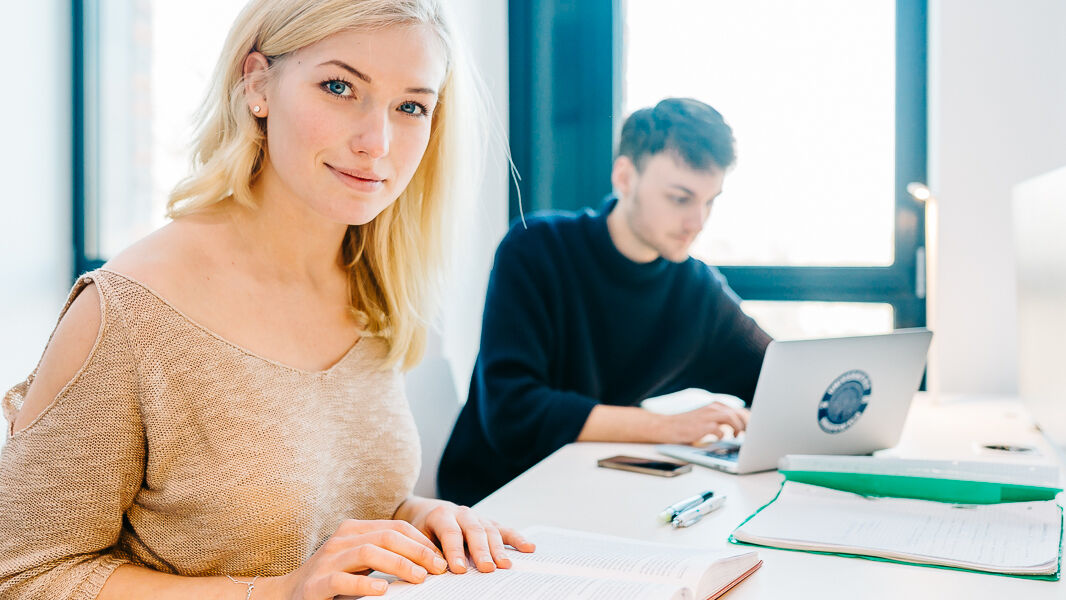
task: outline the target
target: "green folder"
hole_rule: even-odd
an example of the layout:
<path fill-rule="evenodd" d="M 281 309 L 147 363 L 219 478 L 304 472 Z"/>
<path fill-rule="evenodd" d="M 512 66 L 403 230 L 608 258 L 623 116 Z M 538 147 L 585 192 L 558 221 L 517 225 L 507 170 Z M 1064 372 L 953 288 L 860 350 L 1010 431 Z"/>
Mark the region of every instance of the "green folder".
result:
<path fill-rule="evenodd" d="M 1006 502 L 1053 500 L 1062 488 L 925 477 L 816 471 L 780 471 L 786 480 L 815 485 L 869 496 L 894 497 L 969 504 L 990 504 Z"/>
<path fill-rule="evenodd" d="M 962 504 L 988 504 L 1004 502 L 1053 501 L 1062 488 L 894 475 L 828 472 L 822 471 L 780 471 L 784 477 L 775 497 L 746 518 L 736 529 L 741 527 L 777 500 L 787 481 L 794 481 L 854 493 L 865 496 L 905 498 Z M 732 533 L 727 541 L 738 545 L 759 546 L 791 551 L 830 555 L 978 573 L 1039 580 L 1059 581 L 1061 572 L 1062 554 L 1063 508 L 1058 505 L 1059 519 L 1059 550 L 1057 571 L 1052 575 L 1009 574 L 907 561 L 860 554 L 783 548 L 740 541 Z"/>

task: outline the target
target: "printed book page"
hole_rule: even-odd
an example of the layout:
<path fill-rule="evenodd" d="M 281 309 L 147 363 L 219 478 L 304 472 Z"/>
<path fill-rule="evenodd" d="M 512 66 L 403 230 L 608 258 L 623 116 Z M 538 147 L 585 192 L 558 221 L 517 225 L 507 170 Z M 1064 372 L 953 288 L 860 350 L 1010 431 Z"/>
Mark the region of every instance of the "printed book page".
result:
<path fill-rule="evenodd" d="M 801 483 L 787 481 L 776 499 L 734 532 L 734 537 L 741 541 L 785 548 L 858 554 L 922 563 L 1012 574 L 1052 574 L 1056 572 L 1061 541 L 1061 512 L 1054 501 L 1043 501 L 977 505 L 961 505 L 912 499 L 869 497 Z"/>
<path fill-rule="evenodd" d="M 596 579 L 551 573 L 531 572 L 516 568 L 508 569 L 498 569 L 491 573 L 469 572 L 465 574 L 448 573 L 436 576 L 429 576 L 422 584 L 411 584 L 404 582 L 392 582 L 383 598 L 403 600 L 462 600 L 508 598 L 528 600 L 693 600 L 691 592 L 683 586 L 623 580 Z"/>
<path fill-rule="evenodd" d="M 731 581 L 759 560 L 756 553 L 735 548 L 713 550 L 641 541 L 578 531 L 546 527 L 532 527 L 522 533 L 537 544 L 537 552 L 530 554 L 511 553 L 511 558 L 523 569 L 592 577 L 622 578 L 686 586 L 703 598 Z"/>
<path fill-rule="evenodd" d="M 385 597 L 407 600 L 436 599 L 500 598 L 509 597 L 537 600 L 573 599 L 578 600 L 699 600 L 710 596 L 750 570 L 759 562 L 756 551 L 734 549 L 710 550 L 646 542 L 571 530 L 543 527 L 534 527 L 523 531 L 523 535 L 537 544 L 536 553 L 526 554 L 511 550 L 508 555 L 514 563 L 511 569 L 498 569 L 492 573 L 469 572 L 461 575 L 448 573 L 429 577 L 421 584 L 409 584 L 378 574 L 392 582 Z"/>

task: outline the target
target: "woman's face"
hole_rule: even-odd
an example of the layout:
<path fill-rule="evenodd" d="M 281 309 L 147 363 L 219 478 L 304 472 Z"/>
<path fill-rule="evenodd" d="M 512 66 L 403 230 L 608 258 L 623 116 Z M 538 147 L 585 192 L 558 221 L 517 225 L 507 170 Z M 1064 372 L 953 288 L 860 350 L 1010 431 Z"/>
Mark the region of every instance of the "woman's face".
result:
<path fill-rule="evenodd" d="M 268 156 L 264 180 L 278 183 L 273 193 L 293 199 L 333 222 L 356 226 L 371 221 L 400 195 L 418 167 L 428 143 L 432 119 L 446 67 L 442 42 L 425 26 L 396 26 L 374 31 L 349 31 L 338 33 L 295 52 L 283 59 L 264 90 L 260 116 L 265 112 Z M 248 97 L 249 106 L 261 104 L 253 94 Z"/>

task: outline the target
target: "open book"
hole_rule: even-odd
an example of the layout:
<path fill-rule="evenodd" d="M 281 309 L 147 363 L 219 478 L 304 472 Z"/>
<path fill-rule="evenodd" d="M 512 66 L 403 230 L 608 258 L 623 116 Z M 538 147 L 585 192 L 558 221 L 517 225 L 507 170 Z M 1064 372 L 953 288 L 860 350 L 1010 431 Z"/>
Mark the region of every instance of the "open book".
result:
<path fill-rule="evenodd" d="M 523 536 L 537 544 L 536 553 L 509 552 L 514 565 L 509 569 L 498 569 L 490 574 L 473 571 L 460 575 L 449 573 L 429 577 L 420 585 L 394 580 L 384 597 L 406 600 L 468 600 L 484 598 L 520 598 L 524 600 L 700 600 L 717 598 L 756 570 L 761 564 L 755 551 L 735 549 L 711 550 L 645 542 L 610 536 L 546 527 L 534 527 L 523 531 Z"/>
<path fill-rule="evenodd" d="M 986 504 L 960 504 L 914 499 L 868 496 L 792 481 L 785 481 L 777 497 L 734 531 L 731 541 L 788 549 L 845 554 L 919 564 L 1023 576 L 1057 579 L 1062 533 L 1062 512 L 1054 500 Z"/>

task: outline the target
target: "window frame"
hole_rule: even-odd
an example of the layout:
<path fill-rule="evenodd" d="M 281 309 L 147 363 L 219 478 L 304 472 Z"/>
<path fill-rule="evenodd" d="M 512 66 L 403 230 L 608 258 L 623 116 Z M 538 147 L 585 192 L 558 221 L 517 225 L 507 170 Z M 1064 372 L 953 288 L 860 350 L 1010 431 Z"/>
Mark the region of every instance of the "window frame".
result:
<path fill-rule="evenodd" d="M 525 211 L 552 209 L 577 210 L 593 205 L 610 192 L 610 175 L 616 131 L 621 127 L 623 0 L 509 0 L 510 140 L 513 160 L 522 178 L 510 197 L 511 219 L 519 217 L 519 196 Z M 906 183 L 927 181 L 927 0 L 896 0 L 896 63 L 894 256 L 892 265 L 861 267 L 799 266 L 718 266 L 738 296 L 748 300 L 888 303 L 893 307 L 894 328 L 926 326 L 925 278 L 925 207 L 906 192 Z"/>
<path fill-rule="evenodd" d="M 609 192 L 615 133 L 621 124 L 622 68 L 622 0 L 509 0 L 510 134 L 512 157 L 522 179 L 511 191 L 510 217 L 519 216 L 519 197 L 525 211 L 552 209 L 578 210 L 595 204 Z M 742 299 L 769 301 L 874 302 L 892 304 L 896 328 L 926 326 L 924 206 L 907 195 L 906 183 L 927 180 L 927 0 L 897 0 L 896 62 L 895 235 L 894 263 L 885 267 L 723 266 L 719 269 Z M 103 265 L 106 259 L 91 250 L 94 223 L 90 184 L 96 179 L 96 165 L 87 150 L 94 125 L 91 100 L 96 36 L 95 0 L 72 0 L 72 215 L 73 277 Z"/>
<path fill-rule="evenodd" d="M 97 26 L 96 20 L 92 18 L 85 0 L 71 0 L 72 20 L 71 44 L 72 76 L 72 213 L 73 279 L 104 264 L 102 257 L 92 255 L 89 250 L 88 231 L 91 221 L 87 202 L 89 177 L 93 168 L 86 150 L 88 134 L 87 128 L 91 121 L 87 111 L 87 98 L 91 92 L 85 87 L 92 78 L 86 76 L 87 69 L 93 67 L 92 59 L 85 54 L 94 51 L 86 41 L 94 37 L 88 30 Z"/>

